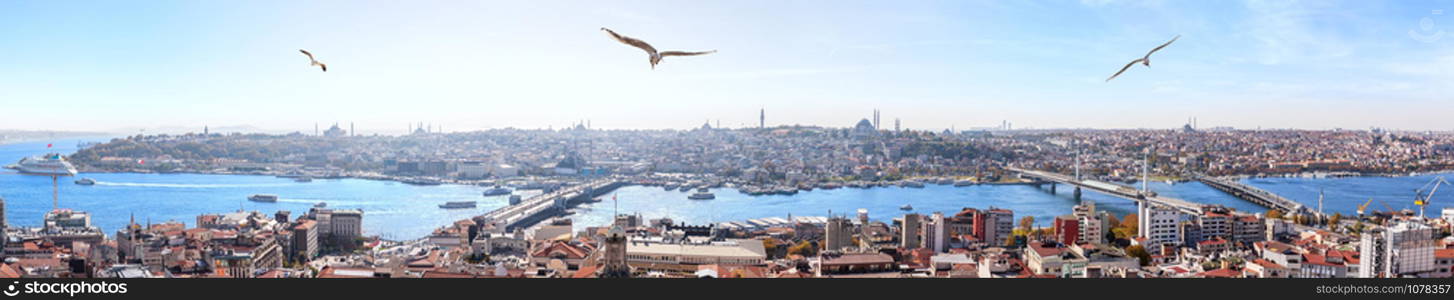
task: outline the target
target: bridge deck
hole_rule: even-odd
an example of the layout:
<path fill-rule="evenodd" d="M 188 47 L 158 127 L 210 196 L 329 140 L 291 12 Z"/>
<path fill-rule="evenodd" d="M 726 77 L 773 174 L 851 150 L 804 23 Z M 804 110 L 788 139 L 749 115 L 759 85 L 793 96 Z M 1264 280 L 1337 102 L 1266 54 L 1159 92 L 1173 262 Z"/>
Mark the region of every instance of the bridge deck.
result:
<path fill-rule="evenodd" d="M 1016 168 L 1010 167 L 1009 170 L 1016 173 L 1041 180 L 1072 185 L 1135 201 L 1148 201 L 1153 204 L 1176 208 L 1188 213 L 1200 214 L 1202 205 L 1182 199 L 1151 195 L 1147 195 L 1132 187 L 1108 182 L 1093 180 L 1079 180 L 1071 176 L 1052 172 Z"/>

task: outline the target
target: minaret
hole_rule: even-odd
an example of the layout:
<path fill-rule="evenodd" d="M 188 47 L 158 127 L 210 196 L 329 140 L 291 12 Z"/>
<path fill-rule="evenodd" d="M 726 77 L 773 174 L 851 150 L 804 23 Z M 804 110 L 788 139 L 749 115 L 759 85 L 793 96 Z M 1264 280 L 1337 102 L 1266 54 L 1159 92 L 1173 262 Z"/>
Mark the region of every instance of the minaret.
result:
<path fill-rule="evenodd" d="M 765 128 L 765 108 L 760 109 L 760 119 L 759 128 Z"/>

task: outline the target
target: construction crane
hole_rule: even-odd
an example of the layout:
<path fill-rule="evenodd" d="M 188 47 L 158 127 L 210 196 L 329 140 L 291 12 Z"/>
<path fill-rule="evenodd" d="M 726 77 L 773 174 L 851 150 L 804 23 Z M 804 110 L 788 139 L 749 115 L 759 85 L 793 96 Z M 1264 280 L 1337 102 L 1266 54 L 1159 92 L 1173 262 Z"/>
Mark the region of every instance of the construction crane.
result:
<path fill-rule="evenodd" d="M 1444 177 L 1440 176 L 1432 180 L 1416 191 L 1416 195 L 1414 204 L 1419 207 L 1419 217 L 1422 218 L 1424 217 L 1425 208 L 1429 203 L 1436 192 L 1442 183 L 1449 183 Z M 1430 188 L 1427 194 L 1423 193 L 1425 188 Z"/>
<path fill-rule="evenodd" d="M 1357 206 L 1357 211 L 1356 211 L 1360 218 L 1365 214 L 1366 210 L 1367 207 L 1372 203 L 1374 199 L 1370 197 L 1364 204 L 1360 205 Z"/>

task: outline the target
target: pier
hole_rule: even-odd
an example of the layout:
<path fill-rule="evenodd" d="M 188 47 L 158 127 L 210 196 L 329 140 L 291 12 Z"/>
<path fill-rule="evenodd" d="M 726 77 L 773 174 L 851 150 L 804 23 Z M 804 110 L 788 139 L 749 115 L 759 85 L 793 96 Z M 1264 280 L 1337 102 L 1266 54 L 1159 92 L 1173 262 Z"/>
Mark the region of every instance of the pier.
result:
<path fill-rule="evenodd" d="M 493 223 L 497 226 L 502 226 L 508 231 L 531 226 L 543 220 L 563 214 L 567 208 L 590 200 L 625 185 L 625 181 L 612 178 L 603 178 L 538 195 L 523 200 L 518 204 L 506 206 L 477 217 L 475 219 Z"/>
<path fill-rule="evenodd" d="M 1009 167 L 1008 170 L 1018 174 L 1020 178 L 1042 182 L 1050 184 L 1053 192 L 1055 184 L 1065 184 L 1075 187 L 1075 193 L 1078 199 L 1082 189 L 1088 189 L 1110 195 L 1127 199 L 1138 202 L 1145 202 L 1156 205 L 1174 208 L 1188 214 L 1200 214 L 1202 205 L 1182 199 L 1158 196 L 1154 193 L 1144 192 L 1128 186 L 1096 180 L 1084 180 L 1068 175 L 1050 172 Z"/>

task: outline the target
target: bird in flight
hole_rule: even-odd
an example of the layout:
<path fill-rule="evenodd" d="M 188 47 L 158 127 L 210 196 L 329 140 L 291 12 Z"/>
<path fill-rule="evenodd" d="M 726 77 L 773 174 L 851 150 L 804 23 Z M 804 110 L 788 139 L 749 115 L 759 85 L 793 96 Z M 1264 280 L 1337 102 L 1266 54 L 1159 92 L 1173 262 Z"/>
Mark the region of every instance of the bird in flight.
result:
<path fill-rule="evenodd" d="M 317 66 L 321 68 L 323 72 L 327 72 L 327 67 L 324 63 L 317 61 L 311 53 L 302 49 L 298 49 L 301 53 L 307 56 L 310 61 L 310 66 Z"/>
<path fill-rule="evenodd" d="M 1113 79 L 1120 75 L 1134 65 L 1140 63 L 1144 65 L 1149 68 L 1150 67 L 1149 60 L 1150 55 L 1167 46 L 1178 39 L 1179 34 L 1169 41 L 1159 46 L 1152 49 L 1142 58 L 1137 59 L 1130 62 L 1117 72 L 1105 80 L 1108 82 Z"/>
<path fill-rule="evenodd" d="M 715 50 L 695 52 L 681 51 L 667 51 L 659 52 L 653 47 L 647 43 L 638 39 L 620 35 L 609 29 L 602 27 L 601 30 L 605 31 L 613 38 L 619 42 L 641 49 L 647 52 L 649 56 L 649 61 L 653 70 L 656 65 L 665 57 L 670 56 L 692 56 L 708 54 L 718 52 Z"/>

